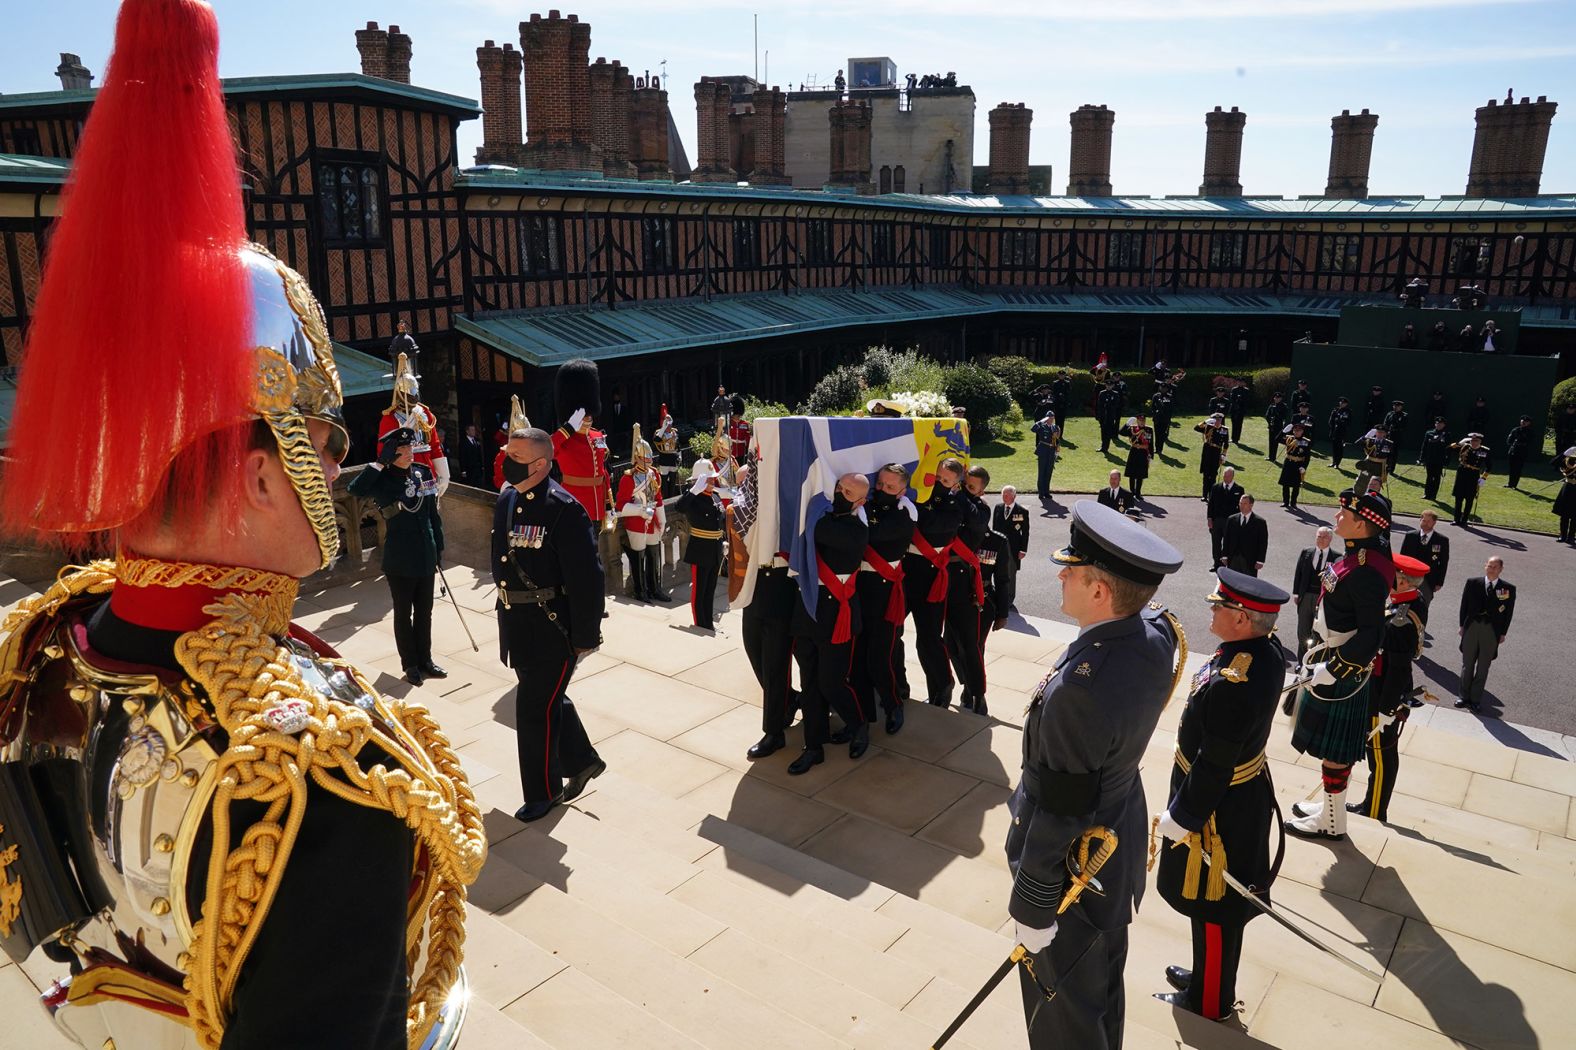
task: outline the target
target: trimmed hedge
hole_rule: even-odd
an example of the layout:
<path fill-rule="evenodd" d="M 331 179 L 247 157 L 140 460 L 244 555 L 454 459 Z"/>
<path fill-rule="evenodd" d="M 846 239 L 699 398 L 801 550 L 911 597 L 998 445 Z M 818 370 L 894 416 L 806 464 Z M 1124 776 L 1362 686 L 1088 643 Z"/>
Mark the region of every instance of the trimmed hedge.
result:
<path fill-rule="evenodd" d="M 986 368 L 972 361 L 949 367 L 944 374 L 944 392 L 954 406 L 963 407 L 968 422 L 971 444 L 983 445 L 996 437 L 997 428 L 1004 426 L 1006 421 L 1002 419 L 1014 404 L 1005 382 Z"/>
<path fill-rule="evenodd" d="M 1557 419 L 1563 412 L 1566 405 L 1576 404 L 1576 376 L 1557 383 L 1552 393 L 1550 407 L 1550 424 L 1553 425 Z"/>
<path fill-rule="evenodd" d="M 1226 379 L 1239 377 L 1248 379 L 1254 395 L 1248 406 L 1248 415 L 1261 415 L 1272 390 L 1290 387 L 1289 370 L 1282 367 L 1259 369 L 1189 369 L 1178 388 L 1173 411 L 1178 416 L 1203 412 L 1215 387 Z M 1074 417 L 1093 415 L 1096 386 L 1093 374 L 1086 369 L 1073 369 L 1069 366 L 1034 364 L 1031 370 L 1027 396 L 1018 401 L 1031 416 L 1039 405 L 1032 392 L 1035 388 L 1049 383 L 1066 368 L 1072 380 L 1069 395 L 1069 414 Z M 1117 370 L 1127 383 L 1128 395 L 1127 414 L 1149 409 L 1155 382 L 1148 370 Z"/>

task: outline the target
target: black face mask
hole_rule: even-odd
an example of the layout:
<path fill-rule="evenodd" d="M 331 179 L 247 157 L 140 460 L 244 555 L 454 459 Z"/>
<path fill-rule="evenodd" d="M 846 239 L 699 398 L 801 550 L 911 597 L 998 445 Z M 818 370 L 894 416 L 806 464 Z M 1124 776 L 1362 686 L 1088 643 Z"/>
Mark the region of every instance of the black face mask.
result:
<path fill-rule="evenodd" d="M 833 505 L 832 513 L 836 515 L 846 515 L 852 513 L 854 509 L 853 503 L 839 490 L 834 492 Z"/>
<path fill-rule="evenodd" d="M 897 508 L 899 497 L 895 495 L 878 490 L 873 490 L 869 497 L 869 501 L 872 507 L 878 511 L 887 511 Z"/>
<path fill-rule="evenodd" d="M 506 456 L 502 465 L 503 476 L 506 482 L 512 485 L 517 485 L 525 480 L 531 475 L 532 471 L 529 464 L 522 463 Z"/>

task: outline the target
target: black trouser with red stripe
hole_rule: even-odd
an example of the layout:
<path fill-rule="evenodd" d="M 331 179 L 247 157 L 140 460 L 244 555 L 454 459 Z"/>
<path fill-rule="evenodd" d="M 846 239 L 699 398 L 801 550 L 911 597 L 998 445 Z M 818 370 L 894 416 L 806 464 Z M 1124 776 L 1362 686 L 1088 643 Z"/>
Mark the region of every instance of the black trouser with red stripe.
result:
<path fill-rule="evenodd" d="M 1233 1011 L 1236 1000 L 1235 983 L 1241 956 L 1244 923 L 1214 923 L 1193 917 L 1191 921 L 1193 953 L 1192 978 L 1187 992 L 1189 1004 L 1205 1018 L 1220 1019 Z"/>
<path fill-rule="evenodd" d="M 714 629 L 714 602 L 722 555 L 722 541 L 692 537 L 687 544 L 685 558 L 691 563 L 692 577 L 691 607 L 693 624 L 709 630 Z"/>
<path fill-rule="evenodd" d="M 882 712 L 889 713 L 901 705 L 907 685 L 903 670 L 902 626 L 886 620 L 886 611 L 893 587 L 902 585 L 890 583 L 871 571 L 861 571 L 856 586 L 861 610 L 862 632 L 854 640 L 854 684 L 867 719 L 874 721 L 878 703 Z"/>
<path fill-rule="evenodd" d="M 867 720 L 865 709 L 851 684 L 854 650 L 853 640 L 840 644 L 800 637 L 794 647 L 794 657 L 799 666 L 803 715 L 804 746 L 807 750 L 823 748 L 829 734 L 829 710 L 835 710 L 846 727 L 855 727 Z"/>
<path fill-rule="evenodd" d="M 766 615 L 763 610 L 779 606 L 767 590 L 784 587 L 792 590 L 791 602 L 799 602 L 797 587 L 788 577 L 785 569 L 763 569 L 758 572 L 753 600 L 743 609 L 742 622 L 743 646 L 762 691 L 762 729 L 766 734 L 781 734 L 791 725 L 794 702 L 791 684 L 791 662 L 796 641 L 791 632 L 791 618 Z"/>
<path fill-rule="evenodd" d="M 962 683 L 961 699 L 966 707 L 985 696 L 986 678 L 983 654 L 983 643 L 989 628 L 984 609 L 975 603 L 974 576 L 972 568 L 965 563 L 955 562 L 949 565 L 949 585 L 945 617 L 945 642 L 950 660 Z"/>
<path fill-rule="evenodd" d="M 1361 804 L 1360 814 L 1381 821 L 1387 820 L 1388 805 L 1394 790 L 1399 767 L 1399 737 L 1404 718 L 1398 719 L 1367 741 L 1366 756 L 1370 777 L 1368 787 Z M 1379 716 L 1372 716 L 1370 723 L 1370 733 L 1379 726 Z"/>
<path fill-rule="evenodd" d="M 928 596 L 936 571 L 928 560 L 917 556 L 905 556 L 904 563 L 905 574 L 904 585 L 909 614 L 914 621 L 914 644 L 926 678 L 927 699 L 933 704 L 944 705 L 950 703 L 953 681 L 943 637 L 946 602 L 929 602 Z"/>
<path fill-rule="evenodd" d="M 564 777 L 576 775 L 598 761 L 598 756 L 566 692 L 577 659 L 561 628 L 536 604 L 518 604 L 497 612 L 508 662 L 517 676 L 515 715 L 518 754 L 524 802 L 551 801 L 561 793 Z"/>

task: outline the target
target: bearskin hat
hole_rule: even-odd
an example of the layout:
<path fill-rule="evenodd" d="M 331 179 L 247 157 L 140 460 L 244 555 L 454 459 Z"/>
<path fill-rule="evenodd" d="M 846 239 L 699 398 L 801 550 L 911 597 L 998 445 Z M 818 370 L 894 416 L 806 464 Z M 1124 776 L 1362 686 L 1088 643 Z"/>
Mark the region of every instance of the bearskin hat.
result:
<path fill-rule="evenodd" d="M 595 362 L 585 359 L 574 359 L 563 364 L 558 370 L 555 381 L 555 408 L 560 423 L 566 423 L 572 414 L 583 408 L 588 415 L 594 418 L 601 416 L 601 402 L 599 369 Z"/>
<path fill-rule="evenodd" d="M 745 413 L 746 407 L 745 399 L 740 394 L 732 394 L 730 400 L 730 407 L 733 416 L 742 418 Z"/>

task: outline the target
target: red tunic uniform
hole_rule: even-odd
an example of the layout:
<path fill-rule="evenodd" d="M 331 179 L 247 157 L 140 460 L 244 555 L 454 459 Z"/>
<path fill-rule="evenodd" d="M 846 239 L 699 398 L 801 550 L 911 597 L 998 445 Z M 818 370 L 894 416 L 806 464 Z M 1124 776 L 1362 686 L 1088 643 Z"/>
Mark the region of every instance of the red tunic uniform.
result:
<path fill-rule="evenodd" d="M 746 462 L 749 442 L 753 432 L 752 425 L 740 417 L 734 417 L 728 428 L 728 434 L 731 444 L 731 455 L 738 464 Z"/>
<path fill-rule="evenodd" d="M 561 427 L 552 433 L 554 456 L 562 475 L 561 483 L 582 505 L 593 522 L 602 522 L 608 508 L 608 499 L 611 488 L 611 478 L 606 465 L 608 454 L 605 437 L 601 431 L 593 429 L 583 434 Z"/>
<path fill-rule="evenodd" d="M 647 473 L 648 480 L 645 498 L 647 503 L 653 507 L 654 513 L 649 518 L 642 514 L 623 513 L 630 504 L 635 503 L 635 475 L 627 470 L 620 479 L 616 499 L 616 503 L 621 513 L 621 519 L 627 533 L 651 536 L 660 536 L 664 530 L 665 516 L 660 490 L 660 474 L 653 468 Z"/>
<path fill-rule="evenodd" d="M 436 417 L 425 405 L 418 403 L 409 413 L 392 408 L 385 409 L 379 422 L 379 438 L 400 427 L 409 427 L 417 433 L 417 440 L 413 447 L 413 461 L 427 466 L 434 480 L 431 487 L 435 493 L 440 485 L 446 487 L 449 472 L 446 455 L 436 436 Z"/>

